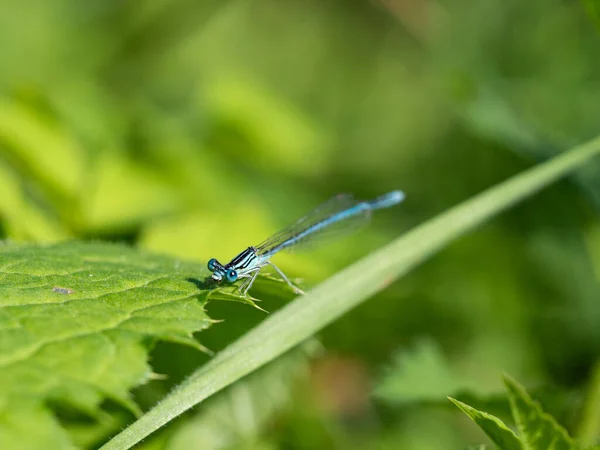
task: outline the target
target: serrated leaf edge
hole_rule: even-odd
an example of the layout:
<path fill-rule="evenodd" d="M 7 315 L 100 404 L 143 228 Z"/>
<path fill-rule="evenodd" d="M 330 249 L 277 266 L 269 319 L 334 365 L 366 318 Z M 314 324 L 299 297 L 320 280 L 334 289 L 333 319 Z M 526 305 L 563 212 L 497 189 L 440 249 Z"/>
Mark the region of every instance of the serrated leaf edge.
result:
<path fill-rule="evenodd" d="M 527 442 L 526 431 L 524 424 L 524 419 L 520 413 L 519 409 L 516 404 L 516 397 L 527 404 L 533 411 L 543 419 L 551 423 L 553 429 L 562 436 L 563 439 L 573 448 L 574 441 L 563 426 L 559 424 L 553 416 L 543 410 L 540 403 L 531 398 L 524 387 L 509 376 L 504 373 L 503 381 L 508 391 L 508 396 L 512 415 L 520 435 L 523 436 L 523 441 L 526 449 L 530 448 Z M 552 439 L 552 446 L 546 450 L 551 450 L 558 437 Z"/>
<path fill-rule="evenodd" d="M 492 421 L 502 429 L 507 432 L 514 437 L 515 441 L 523 447 L 521 441 L 514 431 L 507 426 L 504 422 L 495 416 L 485 412 L 472 407 L 469 405 L 451 397 L 446 397 L 453 403 L 479 426 L 479 425 L 475 419 L 476 415 L 480 415 Z M 493 437 L 488 434 L 486 430 L 480 427 L 485 434 L 497 445 L 499 445 L 493 441 Z"/>

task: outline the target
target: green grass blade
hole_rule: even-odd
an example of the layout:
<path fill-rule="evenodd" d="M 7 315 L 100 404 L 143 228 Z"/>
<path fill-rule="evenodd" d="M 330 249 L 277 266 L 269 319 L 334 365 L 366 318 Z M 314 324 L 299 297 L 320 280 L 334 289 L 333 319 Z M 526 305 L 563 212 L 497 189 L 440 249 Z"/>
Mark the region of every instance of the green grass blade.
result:
<path fill-rule="evenodd" d="M 102 447 L 103 450 L 112 450 L 129 448 L 180 414 L 295 346 L 415 267 L 456 238 L 463 235 L 490 218 L 564 176 L 600 153 L 600 137 L 572 149 L 549 161 L 515 176 L 481 193 L 418 227 L 381 249 L 350 266 L 270 316 L 259 325 L 235 342 L 198 370 L 156 406 Z"/>

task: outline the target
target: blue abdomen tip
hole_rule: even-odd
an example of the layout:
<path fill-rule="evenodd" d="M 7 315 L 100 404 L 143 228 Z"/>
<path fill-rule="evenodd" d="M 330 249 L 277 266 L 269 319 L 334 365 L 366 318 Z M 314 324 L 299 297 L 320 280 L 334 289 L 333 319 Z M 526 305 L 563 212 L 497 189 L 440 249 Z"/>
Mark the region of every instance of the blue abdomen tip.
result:
<path fill-rule="evenodd" d="M 405 199 L 405 195 L 403 191 L 397 190 L 396 190 L 386 194 L 386 196 L 391 204 L 396 204 L 401 202 Z"/>
<path fill-rule="evenodd" d="M 371 204 L 373 208 L 385 208 L 390 207 L 399 203 L 403 201 L 405 197 L 405 193 L 399 190 L 395 190 L 397 191 L 392 191 L 379 197 L 374 200 Z"/>

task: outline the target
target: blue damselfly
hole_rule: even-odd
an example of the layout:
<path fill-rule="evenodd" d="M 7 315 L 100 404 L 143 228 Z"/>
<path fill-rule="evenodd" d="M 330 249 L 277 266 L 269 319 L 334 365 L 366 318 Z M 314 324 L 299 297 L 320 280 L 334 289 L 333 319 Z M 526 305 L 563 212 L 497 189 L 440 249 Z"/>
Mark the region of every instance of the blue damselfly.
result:
<path fill-rule="evenodd" d="M 256 246 L 249 247 L 240 253 L 227 264 L 223 265 L 215 258 L 209 259 L 208 268 L 212 273 L 210 280 L 215 283 L 225 282 L 231 284 L 240 279 L 245 279 L 239 288 L 239 292 L 245 296 L 262 268 L 267 265 L 271 266 L 296 293 L 304 292 L 295 286 L 277 266 L 270 262 L 271 257 L 280 251 L 302 246 L 319 238 L 333 234 L 337 235 L 354 229 L 368 221 L 373 210 L 391 207 L 403 201 L 404 193 L 400 191 L 393 191 L 369 201 L 357 201 L 351 195 L 343 194 L 335 196 L 310 213 L 304 216 L 288 227 Z"/>

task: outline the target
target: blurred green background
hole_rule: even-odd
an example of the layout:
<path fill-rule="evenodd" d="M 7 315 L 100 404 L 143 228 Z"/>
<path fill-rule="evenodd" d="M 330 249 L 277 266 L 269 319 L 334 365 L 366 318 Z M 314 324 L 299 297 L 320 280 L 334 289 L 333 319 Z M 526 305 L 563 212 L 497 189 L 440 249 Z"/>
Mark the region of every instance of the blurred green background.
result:
<path fill-rule="evenodd" d="M 397 188 L 408 193 L 404 205 L 377 214 L 371 226 L 348 239 L 305 253 L 276 256 L 279 267 L 309 287 L 414 226 L 511 175 L 600 132 L 600 38 L 582 3 L 560 0 L 451 1 L 423 0 L 272 0 L 230 1 L 155 0 L 94 2 L 25 0 L 0 2 L 0 235 L 7 239 L 46 242 L 75 238 L 123 241 L 150 250 L 195 260 L 228 259 L 341 191 L 366 199 Z M 406 278 L 329 327 L 314 341 L 287 355 L 163 429 L 141 446 L 150 449 L 451 449 L 488 441 L 445 397 L 450 394 L 507 417 L 500 376 L 503 371 L 522 381 L 571 432 L 577 435 L 587 395 L 600 353 L 600 180 L 600 166 L 591 165 L 454 244 Z M 137 390 L 138 402 L 146 409 L 208 357 L 185 348 L 158 343 L 151 356 L 156 372 L 169 375 Z M 225 321 L 202 335 L 202 342 L 216 351 L 266 317 L 262 312 L 235 303 L 209 305 L 209 314 Z M 111 420 L 84 425 L 65 412 L 59 418 L 80 446 L 91 449 L 132 420 L 127 412 L 109 409 Z M 285 302 L 267 293 L 261 305 L 273 312 Z M 592 433 L 600 438 L 600 422 Z"/>

